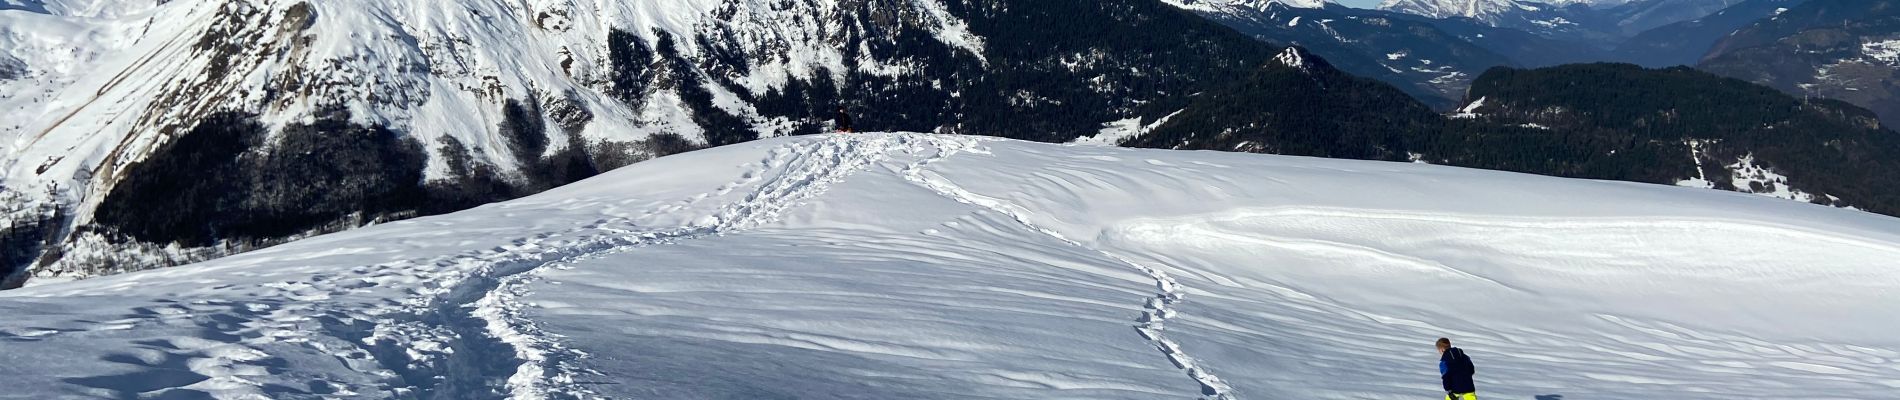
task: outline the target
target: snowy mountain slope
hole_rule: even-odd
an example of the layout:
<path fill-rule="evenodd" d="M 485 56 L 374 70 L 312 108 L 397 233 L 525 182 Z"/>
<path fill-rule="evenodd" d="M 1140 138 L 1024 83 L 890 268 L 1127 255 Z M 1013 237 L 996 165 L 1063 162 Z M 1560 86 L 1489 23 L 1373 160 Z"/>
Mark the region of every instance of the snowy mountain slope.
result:
<path fill-rule="evenodd" d="M 11 393 L 23 396 L 441 398 L 1167 398 L 1414 398 L 1437 393 L 1430 340 L 1449 335 L 1475 357 L 1486 396 L 1593 398 L 1884 397 L 1900 386 L 1892 319 L 1900 278 L 1888 261 L 1900 254 L 1900 220 L 1739 194 L 1652 185 L 1562 179 L 1414 164 L 1056 145 L 942 135 L 869 134 L 773 139 L 658 159 L 535 196 L 457 213 L 369 227 L 190 266 L 0 292 L 0 306 L 11 317 L 0 346 L 17 360 L 0 366 Z"/>
<path fill-rule="evenodd" d="M 1445 32 L 1456 36 L 1472 44 L 1507 57 L 1516 63 L 1526 67 L 1538 67 L 1574 63 L 1597 62 L 1610 58 L 1608 52 L 1591 43 L 1575 39 L 1555 39 L 1520 29 L 1493 26 L 1469 19 L 1437 19 L 1407 15 L 1412 18 L 1432 25 Z"/>
<path fill-rule="evenodd" d="M 600 4 L 581 2 L 408 2 L 376 3 L 273 1 L 177 1 L 144 10 L 85 13 L 72 10 L 113 9 L 116 2 L 43 4 L 44 12 L 8 11 L 0 48 L 22 56 L 28 76 L 5 83 L 3 104 L 16 119 L 0 133 L 5 139 L 6 189 L 32 201 L 61 203 L 78 228 L 94 222 L 93 209 L 111 204 L 110 190 L 141 173 L 133 164 L 159 151 L 173 138 L 208 129 L 238 130 L 230 121 L 256 119 L 258 148 L 298 137 L 287 133 L 307 124 L 319 135 L 330 133 L 325 123 L 386 129 L 419 146 L 423 179 L 442 182 L 489 181 L 519 188 L 479 195 L 472 203 L 567 182 L 542 175 L 573 175 L 564 159 L 585 158 L 586 168 L 613 167 L 668 150 L 654 141 L 657 134 L 685 143 L 727 143 L 736 139 L 705 131 L 735 127 L 704 124 L 711 114 L 729 114 L 756 138 L 813 129 L 808 121 L 762 116 L 732 92 L 760 93 L 785 89 L 788 81 L 861 72 L 889 77 L 921 75 L 902 53 L 862 54 L 841 46 L 850 30 L 825 31 L 810 22 L 853 23 L 841 2 L 821 2 L 780 9 L 710 0 Z M 983 45 L 935 2 L 895 1 L 878 24 L 858 24 L 855 29 L 914 28 L 965 58 L 978 59 Z M 714 71 L 666 71 L 643 64 L 664 56 L 703 60 L 740 56 L 745 70 L 719 73 L 716 63 L 694 64 Z M 69 241 L 121 241 L 115 232 L 125 232 L 144 242 L 163 244 L 175 237 L 142 231 L 127 221 L 102 221 L 103 233 L 78 233 Z M 96 273 L 56 262 L 48 268 L 82 274 Z M 730 86 L 702 85 L 706 75 L 727 79 Z M 357 221 L 386 218 L 369 208 Z M 633 68 L 639 79 L 614 79 Z M 203 240 L 186 240 L 186 246 L 207 246 Z M 692 105 L 695 95 L 713 98 Z M 615 32 L 633 34 L 615 42 Z M 458 173 L 478 167 L 491 172 Z"/>
<path fill-rule="evenodd" d="M 1441 19 L 1462 19 L 1489 26 L 1521 30 L 1556 40 L 1585 43 L 1607 50 L 1631 36 L 1649 29 L 1669 24 L 1703 17 L 1740 2 L 1742 0 L 1643 0 L 1594 4 L 1584 1 L 1553 2 L 1508 0 L 1386 0 L 1378 9 Z"/>
<path fill-rule="evenodd" d="M 1176 7 L 1197 12 L 1225 14 L 1244 13 L 1270 9 L 1275 5 L 1297 8 L 1323 8 L 1332 3 L 1321 0 L 1163 0 L 1163 2 Z"/>
<path fill-rule="evenodd" d="M 1435 18 L 1465 17 L 1493 22 L 1499 15 L 1519 11 L 1541 11 L 1540 3 L 1522 2 L 1511 0 L 1451 1 L 1418 0 L 1387 0 L 1377 7 L 1382 10 L 1395 11 Z"/>
<path fill-rule="evenodd" d="M 1561 6 L 1565 6 L 1575 4 L 1580 4 L 1589 6 L 1595 8 L 1603 8 L 1612 7 L 1632 2 L 1634 0 L 1545 0 L 1544 3 Z"/>
<path fill-rule="evenodd" d="M 1377 9 L 1438 19 L 1461 19 L 1488 26 L 1521 30 L 1553 39 L 1586 43 L 1604 47 L 1618 39 L 1618 33 L 1607 17 L 1607 11 L 1582 5 L 1559 6 L 1540 2 L 1509 0 L 1386 0 Z"/>
<path fill-rule="evenodd" d="M 16 55 L 24 75 L 0 81 L 0 107 L 15 117 L 0 125 L 0 210 L 11 210 L 0 229 L 9 251 L 7 270 L 30 266 L 38 276 L 85 277 L 200 260 L 370 223 L 440 213 L 529 194 L 654 156 L 765 137 L 826 131 L 833 111 L 842 104 L 858 115 L 860 128 L 960 132 L 1062 142 L 1097 132 L 1103 122 L 1167 115 L 1203 86 L 1274 67 L 1269 58 L 1280 50 L 1148 0 L 1007 2 L 918 0 L 755 2 L 738 0 L 462 2 L 207 1 L 137 2 L 99 1 L 23 2 L 0 13 L 0 54 Z M 155 205 L 178 210 L 170 214 L 140 212 Z M 26 276 L 16 272 L 0 283 L 5 288 Z M 1098 21 L 1088 26 L 1058 23 L 1076 19 Z"/>

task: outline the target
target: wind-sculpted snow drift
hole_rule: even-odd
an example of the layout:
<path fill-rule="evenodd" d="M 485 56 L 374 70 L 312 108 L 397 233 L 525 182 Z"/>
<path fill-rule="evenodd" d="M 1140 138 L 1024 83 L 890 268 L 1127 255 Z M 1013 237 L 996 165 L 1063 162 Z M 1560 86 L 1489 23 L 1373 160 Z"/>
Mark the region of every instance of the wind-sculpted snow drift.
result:
<path fill-rule="evenodd" d="M 1900 341 L 1892 336 L 1900 306 L 1900 220 L 1741 194 L 1651 185 L 1561 179 L 1433 166 L 1220 153 L 1136 150 L 918 134 L 860 134 L 770 139 L 657 159 L 524 199 L 325 236 L 195 265 L 0 292 L 0 351 L 12 357 L 0 370 L 8 394 L 30 397 L 193 398 L 1079 398 L 1417 398 L 1438 393 L 1431 339 L 1452 336 L 1478 361 L 1480 390 L 1494 398 L 1878 398 L 1900 390 Z"/>

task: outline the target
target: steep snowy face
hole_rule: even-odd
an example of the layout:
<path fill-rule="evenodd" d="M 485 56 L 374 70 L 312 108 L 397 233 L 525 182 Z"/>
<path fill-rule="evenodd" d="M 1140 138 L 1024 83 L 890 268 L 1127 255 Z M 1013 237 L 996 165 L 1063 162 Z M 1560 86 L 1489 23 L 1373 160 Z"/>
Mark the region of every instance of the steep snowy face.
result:
<path fill-rule="evenodd" d="M 797 2 L 773 9 L 752 3 L 711 0 L 644 1 L 615 4 L 569 1 L 441 3 L 385 2 L 373 4 L 258 0 L 237 2 L 175 1 L 144 12 L 82 18 L 56 13 L 9 13 L 5 46 L 28 70 L 22 79 L 42 90 L 8 89 L 10 107 L 29 117 L 6 129 L 8 176 L 109 186 L 126 165 L 208 113 L 234 111 L 256 114 L 268 125 L 297 123 L 340 109 L 354 122 L 379 124 L 431 145 L 447 136 L 484 150 L 477 159 L 513 171 L 518 150 L 493 144 L 504 105 L 509 99 L 551 110 L 566 130 L 549 138 L 557 152 L 568 135 L 631 142 L 663 130 L 699 143 L 711 140 L 691 119 L 709 113 L 681 103 L 695 91 L 710 92 L 716 106 L 750 124 L 743 126 L 765 136 L 789 134 L 794 125 L 761 116 L 741 99 L 783 89 L 790 82 L 862 72 L 888 77 L 919 73 L 901 58 L 855 50 L 866 30 L 920 30 L 963 57 L 980 58 L 983 44 L 933 0 L 853 3 L 880 9 L 878 22 L 847 17 L 861 14 L 836 1 Z M 704 90 L 680 77 L 714 78 L 732 84 Z M 625 48 L 628 61 L 649 65 L 614 65 L 615 44 Z M 642 69 L 644 81 L 615 79 L 628 68 Z M 627 40 L 609 40 L 614 31 L 633 33 Z M 70 55 L 48 49 L 75 48 L 89 53 Z M 85 8 L 66 3 L 48 10 Z M 664 56 L 686 61 L 674 66 Z M 83 159 L 61 159 L 76 152 Z M 664 71 L 675 66 L 693 71 Z"/>
<path fill-rule="evenodd" d="M 1633 0 L 1545 0 L 1545 4 L 1554 4 L 1554 6 L 1571 6 L 1571 4 L 1582 4 L 1591 8 L 1611 8 L 1611 6 L 1622 6 Z"/>
<path fill-rule="evenodd" d="M 1465 17 L 1490 22 L 1498 20 L 1502 15 L 1524 11 L 1541 11 L 1547 6 L 1538 3 L 1522 2 L 1515 0 L 1387 0 L 1378 6 L 1378 9 L 1405 13 L 1435 18 Z"/>
<path fill-rule="evenodd" d="M 1416 398 L 1438 392 L 1431 340 L 1448 336 L 1474 358 L 1484 396 L 1521 400 L 1539 397 L 1705 399 L 1891 396 L 1900 377 L 1896 319 L 1869 317 L 1900 314 L 1900 219 L 1752 196 L 1665 186 L 1554 178 L 1427 165 L 1240 154 L 1066 146 L 957 135 L 867 133 L 776 138 L 660 158 L 537 195 L 464 212 L 367 227 L 195 265 L 0 292 L 0 353 L 0 385 L 25 398 L 532 398 L 1145 399 Z"/>
<path fill-rule="evenodd" d="M 1619 11 L 1629 5 L 1602 9 L 1597 9 L 1576 5 L 1562 6 L 1530 1 L 1508 0 L 1388 0 L 1377 7 L 1382 10 L 1442 19 L 1465 19 L 1479 24 L 1522 31 L 1552 39 L 1575 42 L 1608 48 L 1627 35 L 1618 25 Z"/>
<path fill-rule="evenodd" d="M 10 267 L 32 263 L 42 275 L 86 276 L 200 260 L 273 244 L 293 237 L 460 209 L 530 194 L 658 155 L 777 136 L 826 132 L 838 108 L 857 115 L 858 128 L 970 133 L 1062 142 L 1100 131 L 1103 122 L 1168 116 L 1208 87 L 1283 67 L 1271 59 L 1280 50 L 1148 0 L 969 1 L 965 0 L 725 0 L 461 2 L 370 1 L 186 0 L 113 8 L 114 0 L 32 3 L 3 14 L 0 106 L 25 117 L 0 124 L 0 169 L 6 172 L 0 203 L 11 223 L 0 229 Z M 1341 102 L 1335 106 L 1379 113 L 1412 105 Z M 1331 73 L 1321 82 L 1305 76 L 1299 82 L 1339 87 L 1351 77 Z"/>
<path fill-rule="evenodd" d="M 1605 8 L 1617 6 L 1629 3 L 1638 0 L 1544 0 L 1540 2 L 1560 6 L 1564 6 L 1578 4 L 1589 6 L 1595 8 Z"/>
<path fill-rule="evenodd" d="M 15 3 L 0 18 L 0 107 L 13 117 L 0 126 L 0 167 L 7 208 L 60 210 L 56 215 L 13 215 L 14 220 L 49 220 L 62 227 L 25 230 L 73 233 L 65 242 L 77 246 L 46 270 L 83 275 L 185 261 L 258 244 L 221 242 L 214 234 L 176 231 L 131 209 L 149 198 L 188 195 L 127 188 L 173 187 L 185 179 L 251 182 L 242 187 L 198 187 L 187 191 L 274 192 L 230 201 L 252 208 L 205 211 L 242 214 L 285 214 L 259 210 L 331 208 L 283 220 L 239 222 L 214 229 L 227 237 L 271 238 L 395 217 L 446 202 L 466 206 L 543 189 L 634 161 L 687 148 L 823 130 L 820 114 L 837 98 L 787 95 L 861 85 L 934 87 L 946 99 L 954 92 L 935 79 L 984 65 L 984 42 L 938 0 L 750 2 L 715 0 L 608 2 L 541 0 L 524 2 L 152 1 L 76 0 Z M 239 165 L 278 164 L 336 180 L 373 182 L 363 192 L 329 196 Z M 316 150 L 336 150 L 307 166 L 292 159 Z M 436 199 L 414 204 L 417 196 L 388 193 L 417 187 Z M 364 139 L 326 140 L 348 130 L 361 131 Z M 220 165 L 179 165 L 176 161 L 225 159 Z M 237 143 L 226 150 L 177 143 Z M 218 176 L 203 169 L 232 171 L 243 176 Z M 10 228 L 4 236 L 31 236 Z"/>
<path fill-rule="evenodd" d="M 1275 4 L 1298 8 L 1323 8 L 1332 3 L 1325 0 L 1162 0 L 1168 4 L 1180 8 L 1200 12 L 1227 13 L 1236 13 L 1263 10 L 1268 9 Z"/>

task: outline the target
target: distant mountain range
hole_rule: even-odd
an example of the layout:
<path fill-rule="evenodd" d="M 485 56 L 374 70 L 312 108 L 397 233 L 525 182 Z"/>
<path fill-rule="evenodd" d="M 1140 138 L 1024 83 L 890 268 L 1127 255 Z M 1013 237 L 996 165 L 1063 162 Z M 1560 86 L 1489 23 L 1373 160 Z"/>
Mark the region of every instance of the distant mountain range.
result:
<path fill-rule="evenodd" d="M 1608 48 L 1620 41 L 1643 31 L 1674 23 L 1703 17 L 1740 2 L 1742 0 L 1645 0 L 1602 2 L 1574 1 L 1548 3 L 1519 0 L 1386 0 L 1378 9 L 1443 19 L 1465 19 L 1488 26 L 1516 29 L 1555 39 L 1589 43 Z"/>
<path fill-rule="evenodd" d="M 1314 7 L 1295 7 L 1285 3 L 1212 0 L 1166 0 L 1171 4 L 1190 10 L 1261 40 L 1282 45 L 1297 45 L 1323 57 L 1332 65 L 1351 74 L 1378 79 L 1405 90 L 1426 103 L 1442 109 L 1452 107 L 1478 73 L 1493 66 L 1519 64 L 1508 57 L 1440 29 L 1431 21 L 1391 12 L 1355 9 L 1331 4 Z"/>
<path fill-rule="evenodd" d="M 1751 81 L 1804 96 L 1839 99 L 1871 109 L 1891 124 L 1900 125 L 1900 0 L 1810 0 L 1773 17 L 1755 21 L 1717 43 L 1700 62 L 1699 68 L 1719 74 Z"/>
<path fill-rule="evenodd" d="M 1644 31 L 1618 45 L 1615 56 L 1616 60 L 1652 67 L 1661 67 L 1697 64 L 1715 44 L 1726 38 L 1732 33 L 1757 21 L 1775 16 L 1808 0 L 1747 0 L 1715 13 L 1692 20 L 1679 22 Z"/>
<path fill-rule="evenodd" d="M 1626 31 L 1698 17 L 1734 0 L 1720 0 L 1607 2 L 1588 6 L 1574 2 L 1564 6 L 1513 0 L 1452 1 L 1398 0 L 1387 2 L 1381 10 L 1356 9 L 1322 2 L 1258 0 L 1165 0 L 1170 4 L 1196 13 L 1267 42 L 1304 46 L 1347 72 L 1388 82 L 1443 110 L 1463 96 L 1471 80 L 1491 66 L 1539 67 L 1563 64 L 1608 61 L 1639 61 L 1616 50 Z M 1663 38 L 1695 37 L 1689 43 L 1716 40 L 1691 33 L 1664 33 Z M 1672 47 L 1690 47 L 1694 45 L 1676 44 Z"/>

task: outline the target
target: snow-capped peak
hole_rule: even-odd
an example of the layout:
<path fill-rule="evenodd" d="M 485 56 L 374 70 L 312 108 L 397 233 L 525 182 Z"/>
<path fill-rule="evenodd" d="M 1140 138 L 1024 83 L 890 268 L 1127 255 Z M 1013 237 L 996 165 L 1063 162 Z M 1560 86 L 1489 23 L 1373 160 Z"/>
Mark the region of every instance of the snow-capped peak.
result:
<path fill-rule="evenodd" d="M 1542 0 L 1541 2 L 1553 5 L 1562 6 L 1566 6 L 1574 4 L 1580 4 L 1595 8 L 1605 8 L 1618 6 L 1632 2 L 1634 0 Z"/>
<path fill-rule="evenodd" d="M 1223 13 L 1231 13 L 1250 10 L 1265 10 L 1276 4 L 1297 8 L 1323 8 L 1330 1 L 1322 0 L 1162 0 L 1163 2 L 1178 8 L 1200 12 Z"/>
<path fill-rule="evenodd" d="M 1378 9 L 1424 16 L 1434 18 L 1464 17 L 1484 20 L 1488 20 L 1496 16 L 1516 11 L 1540 11 L 1543 4 L 1539 3 L 1520 2 L 1516 0 L 1387 0 L 1378 6 Z"/>

